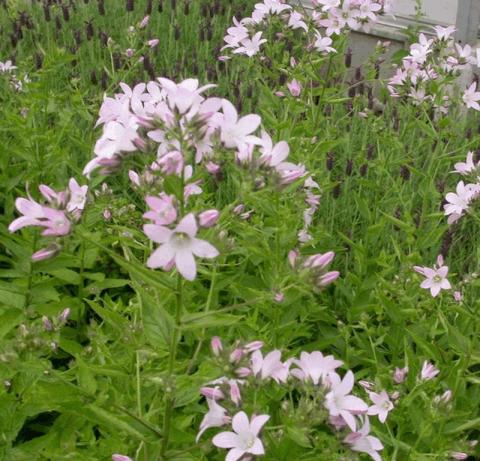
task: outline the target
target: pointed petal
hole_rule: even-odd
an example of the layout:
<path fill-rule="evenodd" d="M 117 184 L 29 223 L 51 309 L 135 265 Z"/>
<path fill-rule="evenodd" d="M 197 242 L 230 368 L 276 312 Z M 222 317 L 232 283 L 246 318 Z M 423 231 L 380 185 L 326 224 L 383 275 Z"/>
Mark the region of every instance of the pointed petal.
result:
<path fill-rule="evenodd" d="M 172 232 L 171 230 L 163 226 L 152 224 L 145 224 L 143 227 L 144 232 L 151 241 L 158 243 L 164 243 L 168 241 L 171 236 Z"/>
<path fill-rule="evenodd" d="M 217 249 L 207 241 L 199 239 L 193 239 L 193 241 L 191 249 L 194 255 L 205 258 L 213 258 L 219 255 L 219 253 Z"/>
<path fill-rule="evenodd" d="M 236 446 L 240 443 L 239 436 L 233 432 L 221 432 L 212 439 L 212 443 L 216 446 L 220 448 L 231 448 Z"/>
<path fill-rule="evenodd" d="M 189 213 L 183 218 L 177 226 L 175 230 L 175 232 L 180 233 L 184 233 L 191 237 L 192 238 L 194 238 L 197 233 L 197 229 L 198 230 L 196 221 L 195 217 L 193 213 Z"/>
<path fill-rule="evenodd" d="M 225 461 L 238 461 L 245 453 L 245 451 L 238 448 L 232 448 L 228 453 L 225 459 Z"/>
<path fill-rule="evenodd" d="M 179 250 L 175 255 L 175 264 L 177 269 L 182 276 L 186 279 L 190 281 L 194 280 L 196 276 L 196 265 L 195 260 L 191 251 L 187 250 Z"/>
<path fill-rule="evenodd" d="M 175 252 L 171 246 L 167 244 L 163 244 L 163 245 L 154 251 L 150 256 L 147 261 L 147 267 L 152 268 L 156 268 L 163 267 L 169 263 L 175 256 Z"/>
<path fill-rule="evenodd" d="M 241 411 L 234 416 L 232 420 L 232 427 L 235 432 L 239 434 L 247 432 L 247 433 L 250 432 L 250 423 L 248 417 L 245 412 Z"/>
<path fill-rule="evenodd" d="M 262 442 L 261 439 L 257 438 L 256 438 L 253 445 L 247 452 L 256 455 L 264 455 L 265 453 L 264 447 Z"/>
<path fill-rule="evenodd" d="M 263 427 L 267 422 L 270 418 L 270 416 L 268 415 L 261 415 L 257 416 L 254 416 L 250 425 L 250 429 L 252 433 L 256 436 L 257 436 Z"/>

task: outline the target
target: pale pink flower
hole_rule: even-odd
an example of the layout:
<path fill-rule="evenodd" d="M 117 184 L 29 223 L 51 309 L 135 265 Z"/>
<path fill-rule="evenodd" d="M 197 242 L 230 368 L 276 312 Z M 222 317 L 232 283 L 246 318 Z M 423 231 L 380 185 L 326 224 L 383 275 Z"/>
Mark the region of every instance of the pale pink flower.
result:
<path fill-rule="evenodd" d="M 231 419 L 227 414 L 227 410 L 221 406 L 213 399 L 207 399 L 207 402 L 209 409 L 208 413 L 206 413 L 200 425 L 200 430 L 197 435 L 196 442 L 198 442 L 202 434 L 208 429 L 214 427 L 220 427 L 224 425 L 229 423 Z"/>
<path fill-rule="evenodd" d="M 151 210 L 144 213 L 143 218 L 152 220 L 157 225 L 163 226 L 172 224 L 177 218 L 177 211 L 174 202 L 174 196 L 165 194 L 164 192 L 161 192 L 158 197 L 152 196 L 147 196 L 145 200 Z"/>
<path fill-rule="evenodd" d="M 288 143 L 285 141 L 281 141 L 274 145 L 272 140 L 270 136 L 264 131 L 262 131 L 260 152 L 262 153 L 261 158 L 260 156 L 259 161 L 262 165 L 266 165 L 270 167 L 275 168 L 285 160 L 286 160 L 288 156 L 290 151 Z"/>
<path fill-rule="evenodd" d="M 66 211 L 73 212 L 78 210 L 83 211 L 86 201 L 88 189 L 88 185 L 80 186 L 74 178 L 70 178 L 69 183 L 69 201 L 66 206 Z"/>
<path fill-rule="evenodd" d="M 6 62 L 1 62 L 0 60 L 0 72 L 3 73 L 10 72 L 16 69 L 17 69 L 17 67 L 13 65 L 11 60 L 7 60 Z"/>
<path fill-rule="evenodd" d="M 324 356 L 320 351 L 314 351 L 310 353 L 306 352 L 301 352 L 300 359 L 296 359 L 292 362 L 299 368 L 292 369 L 291 374 L 302 381 L 311 380 L 314 385 L 323 384 L 325 383 L 325 379 L 330 375 L 334 373 L 337 368 L 343 365 L 342 361 L 336 359 L 331 355 Z"/>
<path fill-rule="evenodd" d="M 446 197 L 447 204 L 444 205 L 445 215 L 449 216 L 448 223 L 451 224 L 459 219 L 469 208 L 470 202 L 480 193 L 480 188 L 478 184 L 467 184 L 466 186 L 462 180 L 457 184 L 456 193 L 447 193 Z"/>
<path fill-rule="evenodd" d="M 336 8 L 340 6 L 340 0 L 315 0 L 311 3 L 313 3 L 315 7 L 316 5 L 317 4 L 322 6 L 322 11 L 326 12 L 330 10 L 331 9 Z"/>
<path fill-rule="evenodd" d="M 314 47 L 317 51 L 322 52 L 330 53 L 331 52 L 336 52 L 336 51 L 332 46 L 331 48 L 332 42 L 333 44 L 332 40 L 329 36 L 325 37 L 321 37 L 323 36 L 318 31 L 314 34 L 316 34 L 316 39 L 314 43 Z"/>
<path fill-rule="evenodd" d="M 389 397 L 386 391 L 383 390 L 379 393 L 369 392 L 369 397 L 374 405 L 370 406 L 368 410 L 367 414 L 371 416 L 374 415 L 378 415 L 379 420 L 381 423 L 385 423 L 389 412 L 394 408 L 394 406 Z"/>
<path fill-rule="evenodd" d="M 288 83 L 287 82 L 287 87 L 292 96 L 296 97 L 300 96 L 300 95 L 302 91 L 302 87 L 300 83 L 295 79 Z"/>
<path fill-rule="evenodd" d="M 257 455 L 263 455 L 265 452 L 263 444 L 258 435 L 265 424 L 269 420 L 270 416 L 266 415 L 253 416 L 250 422 L 245 412 L 241 411 L 234 416 L 232 420 L 232 428 L 234 432 L 222 432 L 218 434 L 213 438 L 212 443 L 216 446 L 220 448 L 230 449 L 225 461 L 239 461 L 245 454 Z"/>
<path fill-rule="evenodd" d="M 437 368 L 432 364 L 427 361 L 424 361 L 422 367 L 421 372 L 419 377 L 421 381 L 427 381 L 432 379 L 438 375 L 440 371 L 438 368 Z"/>
<path fill-rule="evenodd" d="M 409 368 L 407 366 L 403 368 L 396 367 L 394 372 L 393 375 L 393 380 L 396 384 L 400 384 L 404 382 L 408 373 Z"/>
<path fill-rule="evenodd" d="M 15 207 L 23 216 L 16 219 L 10 224 L 8 228 L 10 232 L 15 232 L 20 229 L 27 226 L 42 226 L 45 217 L 44 207 L 32 199 L 28 200 L 24 198 L 17 198 L 15 202 Z"/>
<path fill-rule="evenodd" d="M 472 108 L 475 110 L 480 111 L 480 105 L 478 101 L 480 101 L 480 92 L 476 91 L 477 90 L 477 86 L 476 82 L 473 82 L 464 93 L 462 97 L 463 102 L 466 104 L 467 108 Z"/>
<path fill-rule="evenodd" d="M 254 375 L 259 377 L 263 380 L 271 378 L 274 379 L 277 383 L 282 382 L 282 383 L 287 382 L 290 362 L 282 363 L 281 360 L 281 351 L 277 350 L 271 351 L 264 358 L 260 350 L 255 350 L 251 356 L 251 368 Z"/>
<path fill-rule="evenodd" d="M 302 14 L 296 11 L 291 11 L 290 13 L 289 20 L 287 25 L 293 29 L 300 29 L 298 28 L 304 29 L 308 33 L 308 29 L 306 24 L 303 20 L 304 18 Z"/>
<path fill-rule="evenodd" d="M 440 255 L 437 259 L 437 264 L 433 268 L 414 266 L 414 270 L 422 275 L 426 278 L 419 287 L 430 290 L 432 297 L 436 297 L 442 289 L 446 290 L 451 289 L 451 285 L 447 278 L 448 272 L 448 266 L 443 266 L 443 259 Z"/>
<path fill-rule="evenodd" d="M 112 457 L 112 461 L 133 461 L 130 457 L 123 455 L 117 454 L 113 454 Z"/>
<path fill-rule="evenodd" d="M 236 27 L 231 27 L 227 29 L 227 34 L 224 38 L 224 40 L 227 44 L 221 49 L 230 48 L 235 48 L 239 46 L 241 41 L 249 37 L 249 32 L 247 28 L 241 21 L 238 21 L 234 16 L 233 20 Z"/>
<path fill-rule="evenodd" d="M 331 373 L 328 377 L 330 382 L 330 391 L 326 394 L 324 404 L 331 416 L 342 416 L 349 427 L 352 431 L 356 431 L 356 423 L 354 414 L 361 414 L 368 411 L 368 406 L 364 401 L 357 397 L 349 394 L 353 390 L 354 378 L 353 372 L 349 370 L 344 377 L 343 380 L 335 373 Z"/>
<path fill-rule="evenodd" d="M 164 174 L 168 175 L 172 175 L 181 176 L 182 172 L 184 168 L 184 158 L 181 152 L 177 150 L 173 150 L 165 154 L 158 158 L 156 162 L 159 167 Z"/>
<path fill-rule="evenodd" d="M 180 222 L 173 231 L 163 226 L 154 224 L 148 224 L 144 225 L 144 233 L 153 241 L 162 245 L 154 251 L 147 261 L 147 266 L 151 268 L 165 268 L 173 260 L 176 267 L 180 274 L 186 279 L 190 281 L 194 280 L 196 276 L 196 265 L 194 256 L 205 258 L 213 258 L 219 255 L 218 250 L 205 240 L 197 239 L 196 236 L 198 229 L 195 217 L 192 213 L 188 213 Z"/>
<path fill-rule="evenodd" d="M 455 291 L 453 294 L 454 298 L 456 302 L 461 303 L 463 299 L 463 296 L 461 292 L 459 291 Z"/>
<path fill-rule="evenodd" d="M 448 41 L 452 36 L 452 35 L 456 30 L 457 29 L 453 26 L 441 27 L 443 26 L 437 26 L 433 28 L 436 32 L 438 40 L 443 40 Z"/>
<path fill-rule="evenodd" d="M 246 38 L 240 41 L 241 46 L 235 49 L 232 53 L 239 54 L 244 54 L 250 57 L 255 56 L 260 50 L 260 46 L 268 40 L 261 38 L 263 32 L 258 32 L 251 38 Z"/>
<path fill-rule="evenodd" d="M 453 171 L 462 175 L 467 175 L 471 173 L 477 169 L 479 165 L 474 163 L 473 158 L 473 152 L 468 152 L 467 155 L 466 162 L 461 162 L 455 163 L 454 167 L 455 171 Z"/>
<path fill-rule="evenodd" d="M 369 435 L 370 431 L 370 425 L 368 417 L 365 417 L 365 422 L 361 429 L 357 432 L 353 432 L 347 436 L 343 441 L 349 445 L 351 450 L 359 452 L 368 454 L 374 461 L 381 461 L 381 456 L 377 453 L 384 448 L 382 444 L 379 439 L 373 436 Z"/>
<path fill-rule="evenodd" d="M 201 94 L 208 89 L 215 87 L 217 85 L 209 84 L 199 87 L 199 81 L 196 79 L 187 79 L 179 83 L 178 84 L 166 78 L 158 78 L 163 91 L 166 93 L 169 106 L 172 110 L 176 108 L 182 114 L 188 114 L 192 116 L 199 111 L 201 104 L 204 100 L 203 96 Z"/>
<path fill-rule="evenodd" d="M 456 460 L 464 460 L 468 459 L 469 455 L 467 453 L 463 452 L 452 452 L 450 457 Z"/>
<path fill-rule="evenodd" d="M 225 99 L 222 101 L 223 117 L 220 126 L 221 133 L 220 138 L 227 148 L 240 148 L 247 143 L 258 143 L 258 138 L 250 135 L 259 127 L 261 120 L 260 116 L 255 114 L 251 114 L 244 116 L 239 119 L 237 110 L 230 101 Z"/>

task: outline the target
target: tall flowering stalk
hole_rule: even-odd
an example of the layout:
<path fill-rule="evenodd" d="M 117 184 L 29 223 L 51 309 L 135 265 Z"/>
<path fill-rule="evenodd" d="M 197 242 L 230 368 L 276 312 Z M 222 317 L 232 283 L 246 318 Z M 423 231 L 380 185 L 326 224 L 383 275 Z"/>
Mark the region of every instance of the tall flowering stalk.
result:
<path fill-rule="evenodd" d="M 94 157 L 85 167 L 84 174 L 89 177 L 97 172 L 107 175 L 121 171 L 126 158 L 134 155 L 143 160 L 145 167 L 141 170 L 128 172 L 132 187 L 145 194 L 146 210 L 143 216 L 148 222 L 142 227 L 147 238 L 158 245 L 148 257 L 146 264 L 149 268 L 169 272 L 176 268 L 176 275 L 174 327 L 170 338 L 167 377 L 170 383 L 174 381 L 185 305 L 186 282 L 193 282 L 198 278 L 199 264 L 217 258 L 220 252 L 217 245 L 203 238 L 201 234 L 221 223 L 222 210 L 204 206 L 206 191 L 223 180 L 223 165 L 230 164 L 240 174 L 249 179 L 241 186 L 261 189 L 270 186 L 280 195 L 288 185 L 300 181 L 304 184 L 301 190 L 305 197 L 304 224 L 298 235 L 299 245 L 309 240 L 308 231 L 319 203 L 319 185 L 311 178 L 304 165 L 289 162 L 290 149 L 286 141 L 275 143 L 265 130 L 260 131 L 262 120 L 257 114 L 240 115 L 234 105 L 226 99 L 205 96 L 206 91 L 212 89 L 214 85 L 201 86 L 195 78 L 177 83 L 164 77 L 157 80 L 138 84 L 133 88 L 121 83 L 122 93 L 104 99 L 97 124 L 102 127 L 102 134 L 95 144 Z M 255 437 L 260 429 L 248 429 L 245 421 L 235 429 L 237 436 L 223 437 L 219 444 L 229 445 L 235 455 L 260 454 L 260 445 L 253 451 L 246 444 L 236 444 L 247 432 Z M 166 394 L 163 423 L 162 457 L 168 450 L 176 397 L 172 387 Z M 227 417 L 213 400 L 209 402 L 210 412 L 202 424 L 202 432 L 212 425 L 222 423 Z M 262 357 L 257 352 L 255 370 L 259 375 L 269 375 L 273 357 Z M 329 256 L 329 261 L 311 265 L 309 269 L 321 279 L 325 275 L 323 270 L 334 258 Z M 234 400 L 240 402 L 240 384 L 231 380 L 230 393 Z M 232 211 L 242 219 L 248 220 L 250 215 L 241 202 Z M 279 370 L 275 379 L 282 380 L 287 370 Z M 254 417 L 251 423 L 254 427 L 257 421 Z"/>

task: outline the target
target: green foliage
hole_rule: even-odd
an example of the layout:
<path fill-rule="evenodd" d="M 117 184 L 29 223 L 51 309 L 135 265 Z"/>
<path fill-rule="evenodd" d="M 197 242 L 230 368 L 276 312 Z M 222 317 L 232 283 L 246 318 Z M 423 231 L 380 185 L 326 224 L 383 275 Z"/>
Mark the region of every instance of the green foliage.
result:
<path fill-rule="evenodd" d="M 99 16 L 96 2 L 75 2 L 69 22 L 56 32 L 54 21 L 44 22 L 41 2 L 8 2 L 8 13 L 0 17 L 4 29 L 20 11 L 27 10 L 36 25 L 15 47 L 1 35 L 0 59 L 15 53 L 19 70 L 33 80 L 23 92 L 15 92 L 0 73 L 0 384 L 0 458 L 8 461 L 47 460 L 109 460 L 113 453 L 127 453 L 138 461 L 165 459 L 180 461 L 225 459 L 205 438 L 196 446 L 196 431 L 205 411 L 198 388 L 219 376 L 208 347 L 213 334 L 230 343 L 260 339 L 288 356 L 317 349 L 336 356 L 361 379 L 371 380 L 380 388 L 401 393 L 385 425 L 375 422 L 373 431 L 385 445 L 384 460 L 449 460 L 451 451 L 474 451 L 465 441 L 477 439 L 480 431 L 479 238 L 471 216 L 449 229 L 440 206 L 445 192 L 453 188 L 452 165 L 479 147 L 479 134 L 465 135 L 478 125 L 478 116 L 461 117 L 457 112 L 436 121 L 422 107 L 404 106 L 388 99 L 378 88 L 377 111 L 360 116 L 369 102 L 366 93 L 348 97 L 350 73 L 340 59 L 321 58 L 290 69 L 289 56 L 280 40 L 267 51 L 274 66 L 234 61 L 225 68 L 215 59 L 224 32 L 237 9 L 247 10 L 254 1 L 219 2 L 224 11 L 209 20 L 202 16 L 202 7 L 214 2 L 191 2 L 188 16 L 180 0 L 174 13 L 165 1 L 163 13 L 153 12 L 148 30 L 128 35 L 127 28 L 140 22 L 146 2 L 137 2 L 134 13 L 124 12 L 124 1 L 106 1 L 107 16 Z M 228 180 L 210 197 L 222 211 L 219 228 L 208 232 L 221 249 L 221 257 L 201 268 L 199 278 L 185 289 L 184 310 L 176 319 L 177 284 L 169 273 L 147 269 L 145 263 L 151 249 L 141 230 L 144 196 L 129 188 L 125 174 L 105 179 L 114 196 L 94 183 L 95 200 L 60 255 L 48 261 L 30 262 L 31 254 L 38 249 L 39 232 L 28 229 L 11 235 L 6 228 L 15 215 L 14 202 L 27 189 L 34 195 L 40 183 L 61 187 L 70 176 L 79 176 L 98 135 L 93 127 L 103 90 L 93 79 L 105 76 L 109 93 L 121 82 L 148 81 L 147 72 L 136 60 L 142 53 L 150 57 L 157 76 L 190 77 L 218 83 L 217 94 L 236 99 L 248 111 L 260 113 L 266 129 L 289 142 L 294 161 L 304 163 L 322 189 L 322 199 L 311 230 L 313 238 L 302 250 L 304 254 L 336 251 L 335 268 L 343 274 L 336 284 L 318 293 L 307 278 L 290 268 L 286 255 L 294 247 L 303 209 L 294 184 L 283 196 L 272 186 L 251 192 L 251 179 L 226 170 Z M 336 439 L 292 417 L 283 419 L 273 404 L 274 424 L 284 428 L 266 432 L 267 460 L 345 460 L 355 456 Z M 454 286 L 462 291 L 463 301 L 458 304 L 448 292 L 432 300 L 411 268 L 416 264 L 432 265 L 440 250 L 446 258 Z M 276 90 L 287 92 L 282 76 L 299 79 L 305 90 L 300 98 L 273 96 Z M 417 379 L 423 360 L 434 361 L 441 372 L 437 379 L 420 384 Z M 170 401 L 174 403 L 169 452 L 161 455 L 165 414 Z M 135 59 L 115 68 L 113 56 L 129 47 L 136 48 Z M 393 385 L 392 370 L 408 365 L 410 371 L 405 384 Z M 239 202 L 255 212 L 249 220 L 241 220 L 231 212 Z M 85 21 L 94 20 L 95 38 L 88 42 L 84 36 Z M 453 400 L 444 406 L 433 400 L 450 388 Z M 167 371 L 172 345 L 177 349 L 173 376 Z M 105 31 L 113 40 L 108 47 L 99 43 L 98 31 Z M 199 30 L 211 28 L 212 40 L 198 41 Z M 62 325 L 57 316 L 66 308 L 72 309 L 68 322 Z M 146 38 L 161 39 L 155 51 L 144 46 Z M 41 319 L 45 316 L 58 322 L 49 332 Z M 75 30 L 82 30 L 83 43 L 75 49 Z M 51 6 L 52 18 L 62 16 L 60 5 Z M 43 66 L 35 70 L 35 53 L 41 55 Z M 105 208 L 113 214 L 109 223 L 102 217 Z M 273 299 L 279 291 L 285 295 L 281 304 Z M 219 238 L 220 231 L 228 232 L 228 239 Z M 268 402 L 258 401 L 256 411 Z M 182 32 L 176 41 L 175 27 Z"/>

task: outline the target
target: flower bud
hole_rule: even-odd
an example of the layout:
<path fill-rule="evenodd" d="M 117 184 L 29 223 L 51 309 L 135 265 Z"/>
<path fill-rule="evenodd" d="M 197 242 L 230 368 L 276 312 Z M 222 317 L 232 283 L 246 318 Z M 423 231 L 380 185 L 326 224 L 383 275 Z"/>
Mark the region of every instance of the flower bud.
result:
<path fill-rule="evenodd" d="M 244 353 L 243 349 L 239 348 L 237 348 L 231 353 L 229 359 L 231 363 L 237 363 L 243 358 L 244 354 Z"/>
<path fill-rule="evenodd" d="M 317 285 L 320 287 L 324 287 L 334 282 L 340 276 L 340 272 L 336 271 L 331 271 L 322 276 L 318 279 Z"/>
<path fill-rule="evenodd" d="M 234 371 L 240 378 L 245 378 L 251 375 L 252 374 L 252 370 L 249 368 L 245 367 L 241 367 Z"/>
<path fill-rule="evenodd" d="M 32 256 L 32 261 L 40 261 L 51 258 L 52 257 L 58 254 L 60 250 L 59 246 L 55 244 L 37 251 Z"/>
<path fill-rule="evenodd" d="M 229 381 L 230 389 L 230 397 L 233 402 L 238 406 L 240 405 L 241 400 L 241 396 L 240 389 L 236 381 L 235 380 L 231 380 Z"/>
<path fill-rule="evenodd" d="M 290 250 L 288 254 L 288 259 L 289 263 L 293 270 L 294 267 L 295 268 L 297 257 L 298 259 L 299 254 L 298 250 Z"/>
<path fill-rule="evenodd" d="M 155 48 L 159 43 L 159 39 L 152 39 L 147 41 L 147 45 L 151 48 Z"/>
<path fill-rule="evenodd" d="M 69 308 L 65 308 L 59 316 L 59 320 L 63 323 L 67 322 L 68 319 L 70 315 L 71 311 L 71 309 Z"/>
<path fill-rule="evenodd" d="M 278 303 L 282 303 L 284 299 L 284 294 L 280 292 L 274 295 L 274 301 Z"/>
<path fill-rule="evenodd" d="M 198 218 L 200 226 L 204 228 L 209 228 L 214 226 L 217 222 L 219 218 L 220 214 L 218 210 L 212 209 L 203 212 L 199 214 Z"/>
<path fill-rule="evenodd" d="M 219 389 L 217 387 L 213 388 L 207 387 L 203 387 L 200 389 L 200 393 L 204 396 L 209 399 L 216 400 L 224 399 L 225 397 L 224 393 Z"/>
<path fill-rule="evenodd" d="M 42 316 L 42 321 L 44 329 L 44 330 L 49 332 L 53 330 L 53 325 L 51 321 L 49 320 L 47 316 Z"/>
<path fill-rule="evenodd" d="M 264 344 L 262 341 L 258 341 L 258 340 L 246 344 L 244 347 L 244 351 L 248 353 L 249 353 L 253 352 L 262 348 Z"/>
<path fill-rule="evenodd" d="M 468 459 L 469 455 L 467 453 L 461 452 L 452 452 L 451 455 L 452 458 L 456 460 L 464 460 Z"/>
<path fill-rule="evenodd" d="M 146 28 L 148 25 L 150 20 L 150 16 L 148 15 L 146 15 L 142 20 L 139 25 L 139 28 L 142 29 Z"/>
<path fill-rule="evenodd" d="M 112 457 L 112 461 L 132 461 L 132 459 L 130 457 L 118 454 L 113 454 Z"/>
<path fill-rule="evenodd" d="M 223 345 L 221 340 L 218 336 L 214 336 L 211 340 L 211 346 L 213 353 L 215 356 L 219 356 L 221 352 L 222 350 L 223 352 Z"/>
<path fill-rule="evenodd" d="M 237 215 L 239 215 L 244 212 L 245 206 L 246 205 L 240 204 L 233 209 L 233 213 Z"/>

